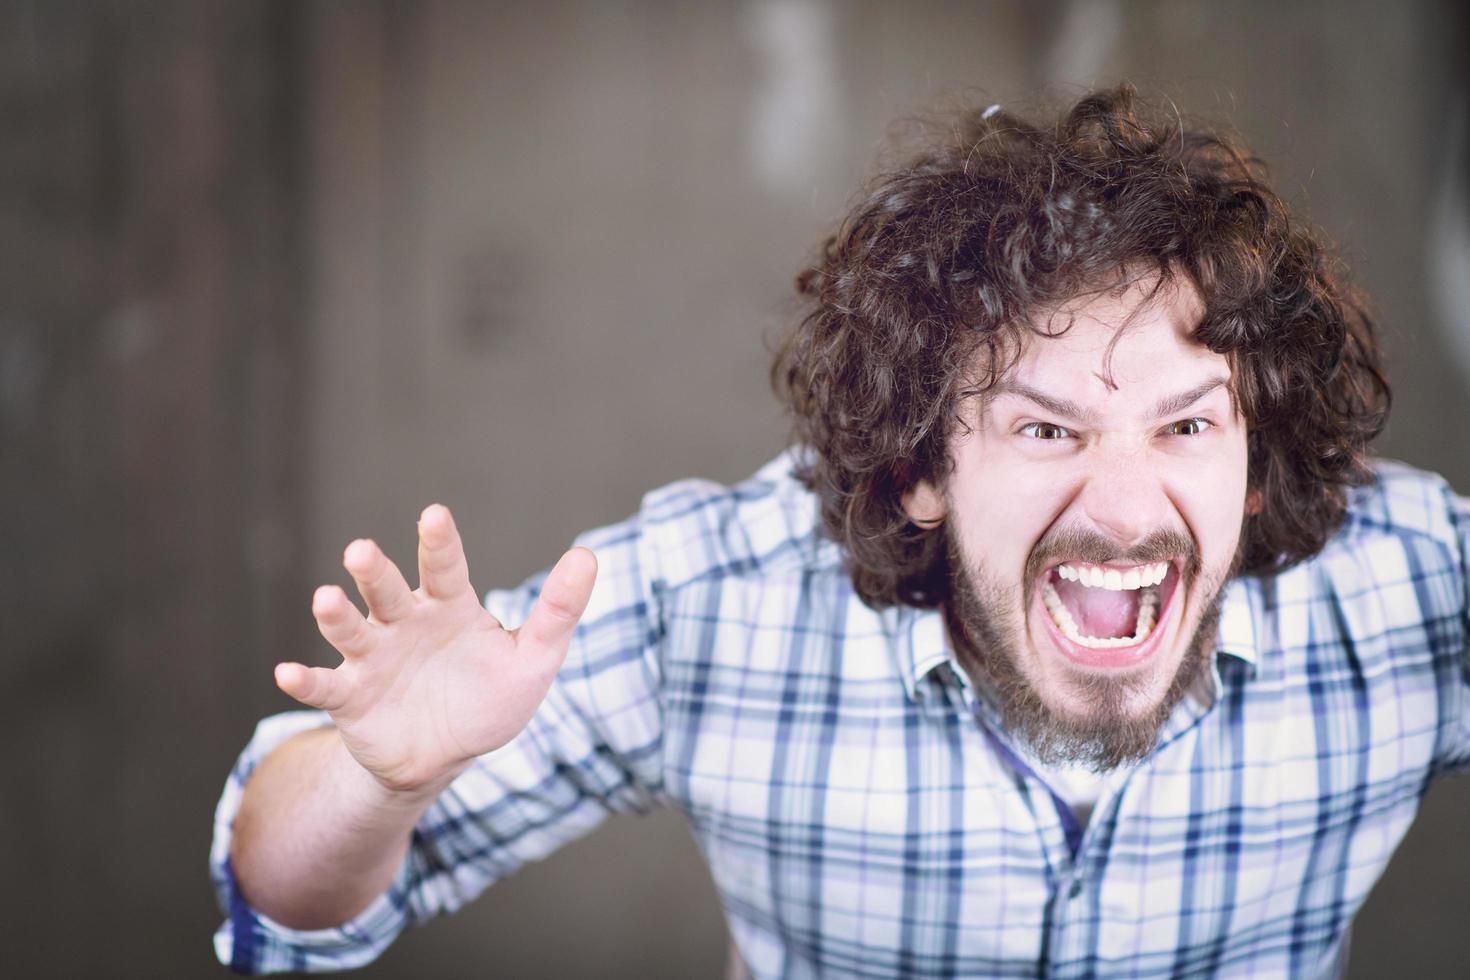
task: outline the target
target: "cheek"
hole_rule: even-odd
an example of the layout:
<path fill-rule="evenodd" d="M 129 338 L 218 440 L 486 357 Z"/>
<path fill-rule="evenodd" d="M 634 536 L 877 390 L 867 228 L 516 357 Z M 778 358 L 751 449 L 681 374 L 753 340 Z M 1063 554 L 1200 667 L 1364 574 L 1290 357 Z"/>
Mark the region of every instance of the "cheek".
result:
<path fill-rule="evenodd" d="M 1199 467 L 1191 476 L 1188 490 L 1180 496 L 1187 504 L 1189 519 L 1197 536 L 1206 566 L 1218 566 L 1230 560 L 1236 551 L 1246 511 L 1248 494 L 1245 445 L 1243 436 L 1238 446 L 1216 465 Z"/>
<path fill-rule="evenodd" d="M 1001 457 L 966 474 L 956 470 L 949 497 L 951 514 L 965 544 L 968 560 L 993 576 L 1009 578 L 1020 575 L 1032 550 L 1065 507 L 1066 491 L 1054 480 L 1048 479 L 1034 466 L 1011 466 Z"/>

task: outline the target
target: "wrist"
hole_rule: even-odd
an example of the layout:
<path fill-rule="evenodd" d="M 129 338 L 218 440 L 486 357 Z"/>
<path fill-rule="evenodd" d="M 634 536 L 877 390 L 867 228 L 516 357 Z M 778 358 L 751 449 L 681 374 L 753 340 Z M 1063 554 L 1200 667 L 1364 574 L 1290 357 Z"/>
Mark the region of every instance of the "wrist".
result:
<path fill-rule="evenodd" d="M 342 791 L 359 800 L 373 813 L 413 813 L 417 818 L 468 766 L 468 762 L 448 771 L 422 780 L 400 783 L 391 782 L 383 779 L 362 765 L 347 746 L 339 731 L 332 727 L 331 738 L 327 740 L 328 767 Z"/>

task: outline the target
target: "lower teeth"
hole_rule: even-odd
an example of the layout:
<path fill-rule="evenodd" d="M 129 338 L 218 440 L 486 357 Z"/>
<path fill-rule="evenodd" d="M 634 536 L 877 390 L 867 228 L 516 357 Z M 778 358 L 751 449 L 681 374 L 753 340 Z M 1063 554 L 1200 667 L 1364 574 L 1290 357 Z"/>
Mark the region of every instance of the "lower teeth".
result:
<path fill-rule="evenodd" d="M 1066 637 L 1081 646 L 1096 649 L 1106 649 L 1132 646 L 1142 642 L 1151 632 L 1155 624 L 1159 598 L 1157 587 L 1143 588 L 1133 636 L 1100 638 L 1082 635 L 1071 615 L 1061 600 L 1053 585 L 1048 582 L 1044 587 L 1043 600 L 1054 621 Z"/>

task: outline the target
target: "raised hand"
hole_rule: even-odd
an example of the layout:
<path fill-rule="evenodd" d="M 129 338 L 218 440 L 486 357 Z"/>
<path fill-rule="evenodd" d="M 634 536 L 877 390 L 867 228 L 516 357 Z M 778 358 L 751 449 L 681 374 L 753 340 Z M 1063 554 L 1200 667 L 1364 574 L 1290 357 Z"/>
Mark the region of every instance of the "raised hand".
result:
<path fill-rule="evenodd" d="M 470 582 L 462 544 L 448 508 L 435 504 L 424 511 L 419 522 L 419 589 L 411 591 L 401 572 L 372 541 L 359 539 L 347 546 L 343 560 L 370 612 L 365 618 L 338 586 L 321 586 L 314 595 L 312 610 L 322 634 L 345 659 L 334 670 L 284 662 L 275 668 L 277 686 L 297 700 L 330 713 L 348 750 L 385 788 L 402 792 L 438 792 L 478 755 L 504 745 L 523 729 L 543 699 L 565 656 L 575 626 L 586 607 L 596 575 L 596 559 L 586 548 L 571 549 L 553 568 L 524 626 L 507 631 L 481 604 Z"/>

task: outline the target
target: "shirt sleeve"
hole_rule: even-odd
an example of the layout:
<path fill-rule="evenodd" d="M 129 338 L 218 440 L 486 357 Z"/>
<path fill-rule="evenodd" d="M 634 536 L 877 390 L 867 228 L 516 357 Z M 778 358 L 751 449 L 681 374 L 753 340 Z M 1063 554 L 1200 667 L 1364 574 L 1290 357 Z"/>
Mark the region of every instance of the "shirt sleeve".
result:
<path fill-rule="evenodd" d="M 1470 767 L 1470 498 L 1457 496 L 1446 490 L 1449 499 L 1450 511 L 1456 535 L 1456 580 L 1458 587 L 1458 619 L 1453 629 L 1458 639 L 1459 648 L 1457 689 L 1459 693 L 1458 716 L 1458 736 L 1454 768 L 1462 771 Z"/>
<path fill-rule="evenodd" d="M 543 704 L 526 729 L 509 744 L 476 760 L 432 805 L 416 827 L 407 857 L 387 892 L 353 920 L 329 930 L 292 930 L 255 911 L 240 894 L 228 858 L 233 823 L 245 784 L 256 765 L 276 747 L 300 731 L 331 723 L 325 713 L 299 710 L 262 721 L 229 776 L 216 811 L 210 870 L 225 920 L 213 937 L 219 961 L 242 973 L 342 970 L 361 966 L 375 959 L 405 926 L 460 907 L 497 880 L 593 829 L 612 812 L 644 812 L 663 801 L 661 671 L 658 653 L 662 632 L 651 558 L 637 519 L 580 537 L 599 557 L 599 574 L 589 606 L 575 632 L 568 656 Z M 485 605 L 510 629 L 524 622 L 546 578 L 542 572 L 515 590 L 489 592 Z"/>

